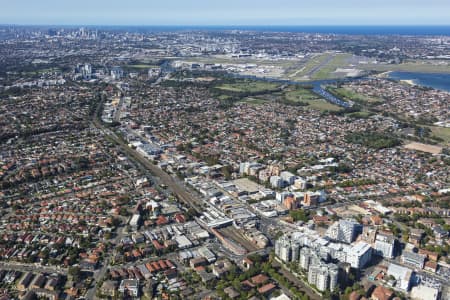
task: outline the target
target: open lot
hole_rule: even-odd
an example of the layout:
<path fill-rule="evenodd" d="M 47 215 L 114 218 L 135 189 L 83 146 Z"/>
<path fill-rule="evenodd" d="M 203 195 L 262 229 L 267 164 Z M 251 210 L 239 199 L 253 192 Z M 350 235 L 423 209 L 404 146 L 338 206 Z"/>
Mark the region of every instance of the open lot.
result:
<path fill-rule="evenodd" d="M 215 88 L 224 91 L 240 93 L 255 93 L 274 90 L 278 88 L 280 86 L 277 84 L 268 82 L 258 81 L 248 81 L 244 82 L 240 82 L 236 83 L 224 84 L 218 86 Z"/>
<path fill-rule="evenodd" d="M 268 100 L 259 98 L 251 97 L 247 97 L 238 102 L 243 103 L 245 103 L 253 105 L 260 105 L 264 104 L 268 102 Z"/>
<path fill-rule="evenodd" d="M 433 154 L 437 154 L 441 153 L 442 149 L 442 147 L 431 145 L 414 142 L 412 143 L 410 143 L 404 146 L 405 148 L 413 150 L 417 150 Z"/>
<path fill-rule="evenodd" d="M 287 91 L 285 95 L 286 100 L 293 102 L 300 102 L 307 103 L 309 108 L 316 109 L 322 111 L 339 111 L 341 108 L 338 106 L 330 103 L 321 98 L 308 89 L 304 89 L 298 88 L 298 89 Z"/>
<path fill-rule="evenodd" d="M 148 64 L 132 64 L 124 66 L 125 68 L 130 69 L 144 69 L 157 68 L 160 66 Z"/>
<path fill-rule="evenodd" d="M 384 100 L 380 98 L 377 98 L 368 96 L 355 92 L 352 90 L 348 88 L 338 88 L 328 87 L 327 89 L 345 100 L 349 100 L 355 102 L 365 104 L 378 104 L 384 102 Z"/>
<path fill-rule="evenodd" d="M 353 217 L 353 216 L 361 214 L 362 215 L 369 215 L 370 213 L 366 210 L 356 205 L 350 205 L 348 206 L 344 206 L 336 208 L 335 209 L 337 215 L 343 218 L 348 217 Z"/>
<path fill-rule="evenodd" d="M 256 183 L 252 181 L 247 178 L 242 178 L 240 179 L 234 180 L 233 182 L 240 190 L 250 192 L 248 193 L 253 193 L 258 191 L 262 189 L 262 187 Z"/>

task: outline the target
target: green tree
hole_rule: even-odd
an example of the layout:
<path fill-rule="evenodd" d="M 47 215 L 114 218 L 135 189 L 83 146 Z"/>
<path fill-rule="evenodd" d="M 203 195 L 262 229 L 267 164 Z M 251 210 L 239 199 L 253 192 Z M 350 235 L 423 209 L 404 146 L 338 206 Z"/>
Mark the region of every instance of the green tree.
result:
<path fill-rule="evenodd" d="M 78 281 L 80 279 L 81 273 L 81 268 L 78 266 L 73 266 L 69 268 L 68 273 L 72 277 L 74 281 Z"/>

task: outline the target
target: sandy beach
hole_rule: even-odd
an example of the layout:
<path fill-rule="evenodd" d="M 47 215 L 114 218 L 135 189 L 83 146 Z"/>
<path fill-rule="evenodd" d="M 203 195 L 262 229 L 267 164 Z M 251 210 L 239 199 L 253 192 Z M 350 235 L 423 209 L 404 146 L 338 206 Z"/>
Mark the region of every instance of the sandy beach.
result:
<path fill-rule="evenodd" d="M 413 81 L 415 80 L 400 80 L 400 82 L 402 82 L 412 86 L 414 86 L 417 84 Z"/>

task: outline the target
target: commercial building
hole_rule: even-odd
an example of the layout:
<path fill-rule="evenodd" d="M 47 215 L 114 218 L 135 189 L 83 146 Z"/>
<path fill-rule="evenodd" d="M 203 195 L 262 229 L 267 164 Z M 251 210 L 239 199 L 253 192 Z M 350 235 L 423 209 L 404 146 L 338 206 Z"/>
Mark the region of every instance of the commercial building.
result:
<path fill-rule="evenodd" d="M 372 256 L 372 249 L 370 245 L 364 242 L 359 242 L 355 244 L 350 248 L 349 249 L 347 253 L 347 263 L 351 263 L 349 264 L 354 268 L 362 268 L 371 260 Z"/>
<path fill-rule="evenodd" d="M 392 263 L 388 266 L 387 274 L 388 276 L 392 276 L 395 278 L 396 282 L 396 287 L 402 290 L 407 291 L 410 289 L 411 281 L 412 276 L 413 272 L 411 269 Z"/>
<path fill-rule="evenodd" d="M 394 237 L 394 236 L 378 233 L 376 237 L 374 248 L 375 249 L 374 254 L 381 256 L 385 258 L 393 258 L 395 253 L 395 245 L 396 241 Z"/>
<path fill-rule="evenodd" d="M 261 170 L 265 166 L 261 164 L 256 162 L 244 162 L 239 164 L 239 171 L 241 175 L 247 175 L 256 176 L 259 170 Z"/>
<path fill-rule="evenodd" d="M 350 219 L 346 220 L 340 220 L 329 227 L 326 233 L 327 236 L 333 240 L 342 242 L 350 244 L 355 240 L 357 236 L 362 230 L 362 226 L 357 222 L 353 220 Z"/>
<path fill-rule="evenodd" d="M 270 179 L 270 183 L 272 188 L 280 188 L 284 187 L 284 183 L 283 179 L 279 176 L 271 176 Z"/>
<path fill-rule="evenodd" d="M 438 288 L 429 286 L 423 284 L 419 284 L 419 285 L 412 288 L 411 291 L 411 299 L 416 300 L 420 300 L 424 299 L 431 300 L 435 300 L 439 299 L 440 290 Z"/>
<path fill-rule="evenodd" d="M 317 206 L 319 202 L 319 198 L 318 196 L 307 193 L 304 196 L 303 205 L 308 207 L 313 206 Z"/>
<path fill-rule="evenodd" d="M 416 268 L 421 269 L 424 267 L 425 259 L 426 259 L 426 255 L 421 254 L 412 252 L 410 251 L 404 251 L 402 254 L 401 259 L 403 263 L 410 265 Z"/>
<path fill-rule="evenodd" d="M 297 199 L 297 198 L 294 193 L 290 192 L 285 192 L 286 191 L 282 192 L 277 192 L 276 195 L 276 199 L 278 202 L 283 203 L 284 200 L 289 197 L 293 197 Z"/>
<path fill-rule="evenodd" d="M 111 76 L 113 80 L 120 80 L 123 76 L 124 75 L 123 72 L 122 68 L 121 68 L 117 66 L 116 66 L 111 69 Z"/>
<path fill-rule="evenodd" d="M 203 257 L 197 257 L 190 260 L 190 267 L 193 269 L 199 266 L 203 266 L 208 264 L 208 261 Z"/>
<path fill-rule="evenodd" d="M 286 197 L 283 202 L 284 207 L 285 207 L 289 210 L 291 210 L 296 209 L 300 207 L 300 202 L 298 200 L 293 197 Z"/>
<path fill-rule="evenodd" d="M 129 224 L 134 230 L 137 230 L 140 224 L 141 216 L 138 214 L 134 214 L 131 218 Z"/>
<path fill-rule="evenodd" d="M 153 144 L 147 143 L 141 143 L 140 145 L 136 147 L 136 151 L 143 155 L 144 156 L 150 159 L 162 153 L 162 149 L 157 146 Z"/>
<path fill-rule="evenodd" d="M 376 240 L 377 232 L 378 231 L 374 228 L 369 227 L 365 226 L 363 229 L 362 235 L 360 236 L 361 240 L 366 242 L 370 244 L 374 244 Z"/>
<path fill-rule="evenodd" d="M 178 235 L 174 237 L 174 239 L 178 245 L 178 248 L 183 249 L 189 248 L 192 247 L 193 244 L 192 243 L 185 235 Z"/>
<path fill-rule="evenodd" d="M 197 253 L 202 257 L 203 257 L 210 263 L 214 262 L 216 260 L 216 256 L 215 255 L 211 250 L 204 246 L 197 249 Z"/>
<path fill-rule="evenodd" d="M 150 68 L 148 71 L 148 79 L 152 79 L 159 76 L 161 73 L 161 68 Z"/>
<path fill-rule="evenodd" d="M 307 185 L 307 181 L 303 178 L 299 177 L 297 177 L 294 182 L 294 186 L 296 189 L 300 189 L 302 190 L 306 189 Z"/>
<path fill-rule="evenodd" d="M 288 185 L 293 185 L 296 178 L 296 176 L 290 172 L 286 171 L 282 171 L 280 174 L 281 179 Z"/>

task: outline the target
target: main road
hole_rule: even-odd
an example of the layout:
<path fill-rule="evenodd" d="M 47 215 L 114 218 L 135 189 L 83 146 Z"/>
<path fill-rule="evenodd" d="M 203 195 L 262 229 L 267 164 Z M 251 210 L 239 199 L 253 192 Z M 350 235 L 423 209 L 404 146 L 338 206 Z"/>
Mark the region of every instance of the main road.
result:
<path fill-rule="evenodd" d="M 108 270 L 109 265 L 111 258 L 112 253 L 113 253 L 112 249 L 109 249 L 108 252 L 103 261 L 100 269 L 95 271 L 94 273 L 94 277 L 95 281 L 93 286 L 87 291 L 86 295 L 86 299 L 92 299 L 96 296 L 97 290 L 97 286 L 98 280 L 103 278 Z M 114 237 L 113 245 L 116 246 L 122 240 L 123 236 L 123 232 L 124 226 L 122 225 L 117 229 L 117 233 L 115 239 Z"/>

